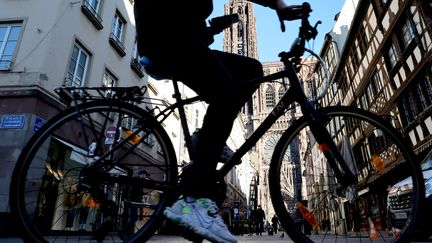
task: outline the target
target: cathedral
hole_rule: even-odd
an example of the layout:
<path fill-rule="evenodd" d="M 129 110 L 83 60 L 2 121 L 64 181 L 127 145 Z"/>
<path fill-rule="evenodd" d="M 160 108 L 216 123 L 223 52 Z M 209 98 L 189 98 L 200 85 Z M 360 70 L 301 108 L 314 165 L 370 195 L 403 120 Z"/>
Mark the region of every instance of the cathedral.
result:
<path fill-rule="evenodd" d="M 289 125 L 291 120 L 296 114 L 295 107 L 278 120 L 269 131 L 262 137 L 258 143 L 250 153 L 251 162 L 255 169 L 256 175 L 251 180 L 251 186 L 248 205 L 250 209 L 255 209 L 260 204 L 264 210 L 267 218 L 271 218 L 275 213 L 270 198 L 268 184 L 268 174 L 271 157 L 274 147 L 282 133 Z M 239 22 L 226 29 L 224 33 L 223 49 L 227 52 L 235 53 L 258 59 L 258 53 L 256 23 L 254 12 L 254 4 L 245 0 L 232 0 L 225 4 L 224 14 L 226 15 L 238 13 L 239 18 Z M 262 83 L 255 93 L 243 108 L 241 114 L 249 136 L 253 130 L 257 128 L 276 105 L 279 100 L 284 94 L 287 88 L 287 80 L 276 80 L 273 82 Z M 283 63 L 275 61 L 273 62 L 263 62 L 264 75 L 271 74 L 283 70 Z"/>

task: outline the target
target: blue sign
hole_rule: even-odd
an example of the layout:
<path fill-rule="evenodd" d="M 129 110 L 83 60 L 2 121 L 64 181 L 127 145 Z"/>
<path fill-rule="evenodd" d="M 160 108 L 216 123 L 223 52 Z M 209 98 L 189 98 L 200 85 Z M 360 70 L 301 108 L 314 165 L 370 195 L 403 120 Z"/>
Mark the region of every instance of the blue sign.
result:
<path fill-rule="evenodd" d="M 21 129 L 24 127 L 25 119 L 25 115 L 3 115 L 2 119 L 1 120 L 0 128 L 5 129 Z"/>
<path fill-rule="evenodd" d="M 37 116 L 36 117 L 33 127 L 33 131 L 36 132 L 46 123 L 46 120 Z"/>

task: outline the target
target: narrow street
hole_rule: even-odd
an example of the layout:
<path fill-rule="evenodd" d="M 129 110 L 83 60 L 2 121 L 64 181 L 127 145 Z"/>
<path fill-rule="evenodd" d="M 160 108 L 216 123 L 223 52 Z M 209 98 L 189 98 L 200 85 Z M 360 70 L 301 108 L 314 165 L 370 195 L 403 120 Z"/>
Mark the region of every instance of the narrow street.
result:
<path fill-rule="evenodd" d="M 379 239 L 381 238 L 373 239 L 366 236 L 365 237 L 357 238 L 343 236 L 327 235 L 317 235 L 312 237 L 313 242 L 330 243 L 339 243 L 346 242 L 344 243 L 361 242 L 390 242 L 392 238 Z M 282 235 L 279 233 L 276 235 L 271 235 L 263 234 L 262 236 L 250 235 L 237 236 L 238 243 L 253 242 L 267 243 L 274 242 L 294 242 L 290 238 L 285 235 L 285 237 L 279 237 Z M 146 242 L 151 243 L 188 243 L 191 242 L 179 236 L 156 235 Z M 0 243 L 24 243 L 21 239 L 17 237 L 13 237 L 3 238 L 0 237 Z M 69 238 L 66 242 L 82 242 L 82 239 L 76 239 L 76 240 Z M 425 242 L 432 242 L 431 238 Z M 203 243 L 208 243 L 208 241 L 204 241 Z M 420 243 L 422 243 L 418 241 L 412 241 Z M 61 242 L 61 240 L 58 241 Z"/>

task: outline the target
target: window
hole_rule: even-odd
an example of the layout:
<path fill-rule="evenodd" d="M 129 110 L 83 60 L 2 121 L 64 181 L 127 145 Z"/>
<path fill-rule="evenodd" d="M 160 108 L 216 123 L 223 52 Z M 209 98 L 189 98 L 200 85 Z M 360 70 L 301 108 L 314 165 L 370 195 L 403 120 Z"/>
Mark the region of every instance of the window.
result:
<path fill-rule="evenodd" d="M 343 95 L 347 94 L 349 87 L 348 81 L 345 73 L 344 72 L 341 74 L 340 83 L 340 87 L 339 85 L 341 92 L 342 90 L 342 95 Z"/>
<path fill-rule="evenodd" d="M 123 44 L 123 39 L 125 27 L 126 22 L 119 12 L 116 12 L 114 19 L 110 36 L 110 43 L 117 51 L 121 56 L 125 56 L 126 55 L 125 50 L 125 48 Z"/>
<path fill-rule="evenodd" d="M 83 86 L 86 76 L 88 65 L 89 59 L 89 55 L 80 45 L 76 44 L 75 44 L 73 49 L 72 54 L 70 61 L 66 79 L 65 81 L 65 85 L 69 87 L 78 87 Z"/>
<path fill-rule="evenodd" d="M 283 86 L 281 86 L 278 91 L 278 99 L 280 100 L 283 96 L 285 94 L 286 90 Z"/>
<path fill-rule="evenodd" d="M 98 13 L 99 9 L 100 1 L 98 0 L 84 0 L 84 2 L 86 2 L 91 9 L 96 13 Z"/>
<path fill-rule="evenodd" d="M 330 73 L 333 73 L 334 69 L 337 64 L 336 65 L 337 60 L 336 59 L 334 46 L 332 44 L 328 50 L 325 56 L 324 57 L 324 62 L 325 62 Z"/>
<path fill-rule="evenodd" d="M 89 19 L 98 30 L 101 30 L 103 27 L 102 23 L 102 19 L 99 15 L 100 8 L 100 4 L 101 0 L 83 0 L 83 2 L 81 8 L 82 11 Z"/>
<path fill-rule="evenodd" d="M 355 42 L 359 49 L 362 54 L 365 54 L 368 46 L 368 40 L 366 34 L 366 30 L 364 25 L 360 25 L 358 30 L 358 34 Z"/>
<path fill-rule="evenodd" d="M 110 88 L 115 87 L 117 82 L 117 78 L 116 78 L 107 70 L 106 70 L 103 76 L 102 85 L 102 87 L 106 88 Z M 110 97 L 112 92 L 111 90 L 107 90 L 105 93 L 105 97 Z"/>
<path fill-rule="evenodd" d="M 104 74 L 102 83 L 102 87 L 115 87 L 116 85 L 117 80 L 107 69 Z"/>
<path fill-rule="evenodd" d="M 144 77 L 144 69 L 139 59 L 140 59 L 138 52 L 137 43 L 136 40 L 132 51 L 131 67 L 136 73 L 140 78 Z"/>
<path fill-rule="evenodd" d="M 375 100 L 376 96 L 378 92 L 377 93 L 377 89 L 374 82 L 372 81 L 367 87 L 366 91 L 369 104 L 373 104 Z"/>
<path fill-rule="evenodd" d="M 361 108 L 367 110 L 369 109 L 369 102 L 367 96 L 367 95 L 365 92 L 360 98 Z"/>
<path fill-rule="evenodd" d="M 355 47 L 351 48 L 349 61 L 350 63 L 350 69 L 352 74 L 353 77 L 357 71 L 360 64 L 360 60 L 358 56 L 357 48 L 354 46 Z"/>
<path fill-rule="evenodd" d="M 402 96 L 402 105 L 404 114 L 405 115 L 401 116 L 405 124 L 406 125 L 407 125 L 414 120 L 416 114 L 415 113 L 414 102 L 410 93 L 407 94 Z"/>
<path fill-rule="evenodd" d="M 12 23 L 10 24 L 0 24 L 0 70 L 10 70 L 18 40 L 22 28 L 21 23 Z"/>
<path fill-rule="evenodd" d="M 414 29 L 410 21 L 411 20 L 407 20 L 405 24 L 402 27 L 402 35 L 404 47 L 407 48 L 410 43 L 414 38 L 415 36 Z"/>
<path fill-rule="evenodd" d="M 418 115 L 422 113 L 432 107 L 432 85 L 430 79 L 426 76 L 421 77 L 423 78 L 419 77 L 419 82 L 414 83 L 407 88 L 405 93 L 401 95 L 401 100 L 399 103 L 400 109 L 402 113 L 401 117 L 404 127 L 408 125 L 412 122 L 414 122 Z"/>
<path fill-rule="evenodd" d="M 426 77 L 422 78 L 416 87 L 416 94 L 419 99 L 419 107 L 420 111 L 426 110 L 428 107 L 432 105 L 432 88 L 431 81 Z"/>
<path fill-rule="evenodd" d="M 112 34 L 115 36 L 120 43 L 122 39 L 122 37 L 124 25 L 125 24 L 121 17 L 120 17 L 118 13 L 116 13 L 113 24 L 112 30 Z"/>
<path fill-rule="evenodd" d="M 156 140 L 153 134 L 146 134 L 143 140 L 148 146 L 152 147 L 156 144 Z"/>
<path fill-rule="evenodd" d="M 384 85 L 383 80 L 382 80 L 378 71 L 375 71 L 372 77 L 372 81 L 375 87 L 377 92 L 379 93 L 384 87 Z"/>
<path fill-rule="evenodd" d="M 391 44 L 387 52 L 387 56 L 388 64 L 390 68 L 389 68 L 390 70 L 394 68 L 397 62 L 397 51 L 395 46 L 393 45 L 395 44 Z"/>
<path fill-rule="evenodd" d="M 273 108 L 275 104 L 275 94 L 273 88 L 270 86 L 268 86 L 266 92 L 265 91 L 266 104 L 266 108 Z"/>

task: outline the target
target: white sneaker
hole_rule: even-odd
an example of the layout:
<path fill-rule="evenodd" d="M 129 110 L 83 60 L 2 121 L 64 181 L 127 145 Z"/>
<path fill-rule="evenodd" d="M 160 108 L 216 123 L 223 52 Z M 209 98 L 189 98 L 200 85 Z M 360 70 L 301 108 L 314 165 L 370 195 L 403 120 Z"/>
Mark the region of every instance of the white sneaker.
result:
<path fill-rule="evenodd" d="M 219 210 L 215 203 L 209 199 L 203 198 L 189 201 L 182 199 L 178 199 L 171 207 L 167 207 L 164 211 L 164 215 L 169 219 L 176 223 L 193 231 L 197 234 L 212 242 L 225 243 L 237 243 L 237 239 L 233 236 L 224 223 L 219 213 Z"/>

